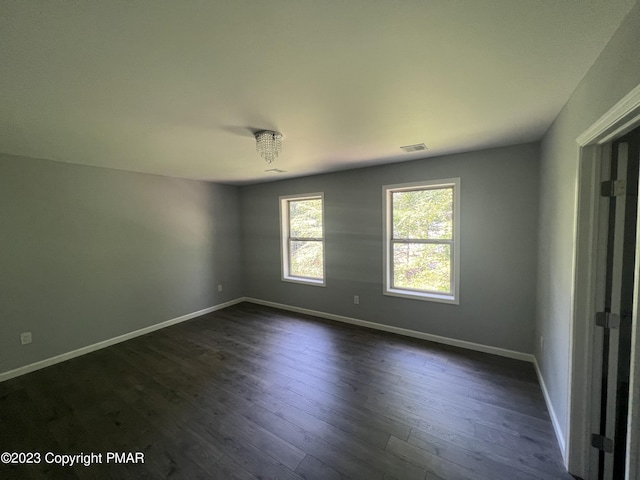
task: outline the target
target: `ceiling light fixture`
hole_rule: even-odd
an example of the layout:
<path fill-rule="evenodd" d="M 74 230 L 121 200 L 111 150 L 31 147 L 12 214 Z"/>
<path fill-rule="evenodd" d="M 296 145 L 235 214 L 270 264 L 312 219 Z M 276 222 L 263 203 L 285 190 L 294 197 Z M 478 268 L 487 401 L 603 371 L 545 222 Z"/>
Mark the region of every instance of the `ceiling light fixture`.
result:
<path fill-rule="evenodd" d="M 278 155 L 282 149 L 282 134 L 274 131 L 264 130 L 266 131 L 260 131 L 255 134 L 256 144 L 256 149 L 269 165 L 278 157 Z"/>

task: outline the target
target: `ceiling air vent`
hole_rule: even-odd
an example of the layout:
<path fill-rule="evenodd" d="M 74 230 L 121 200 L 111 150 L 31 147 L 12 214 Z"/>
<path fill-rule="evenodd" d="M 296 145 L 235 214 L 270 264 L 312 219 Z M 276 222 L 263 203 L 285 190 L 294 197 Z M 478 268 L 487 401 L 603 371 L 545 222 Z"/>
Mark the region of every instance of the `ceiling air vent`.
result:
<path fill-rule="evenodd" d="M 274 168 L 272 169 L 265 170 L 266 173 L 277 174 L 286 173 L 286 171 L 280 169 Z"/>
<path fill-rule="evenodd" d="M 427 150 L 426 144 L 422 143 L 421 144 L 417 144 L 404 146 L 400 147 L 403 151 L 407 153 Z"/>

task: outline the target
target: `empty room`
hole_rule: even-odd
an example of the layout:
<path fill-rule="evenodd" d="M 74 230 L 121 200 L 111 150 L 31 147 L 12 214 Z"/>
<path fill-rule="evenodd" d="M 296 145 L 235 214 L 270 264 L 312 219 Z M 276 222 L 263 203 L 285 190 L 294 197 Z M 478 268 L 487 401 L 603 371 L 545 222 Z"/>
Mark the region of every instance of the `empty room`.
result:
<path fill-rule="evenodd" d="M 640 480 L 640 400 L 638 188 L 640 154 L 640 5 L 636 0 L 524 1 L 501 0 L 209 1 L 5 1 L 0 7 L 0 479 L 155 479 Z"/>

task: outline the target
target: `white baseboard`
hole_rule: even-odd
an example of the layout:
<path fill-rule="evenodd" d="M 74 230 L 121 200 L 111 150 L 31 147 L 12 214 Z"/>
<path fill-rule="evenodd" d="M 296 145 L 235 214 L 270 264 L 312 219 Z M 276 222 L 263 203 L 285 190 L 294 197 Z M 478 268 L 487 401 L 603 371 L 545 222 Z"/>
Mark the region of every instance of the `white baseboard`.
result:
<path fill-rule="evenodd" d="M 39 361 L 28 365 L 4 372 L 0 373 L 0 382 L 38 370 L 94 351 L 146 334 L 167 327 L 231 306 L 244 301 L 243 297 L 175 318 L 134 331 L 109 339 Z"/>
<path fill-rule="evenodd" d="M 543 377 L 535 356 L 534 357 L 534 365 L 536 372 L 543 394 L 547 408 L 549 412 L 554 430 L 561 452 L 564 464 L 566 467 L 568 464 L 568 455 L 565 438 L 556 415 Z"/>
<path fill-rule="evenodd" d="M 535 356 L 531 354 L 450 338 L 372 322 L 293 306 L 252 298 L 246 296 L 243 300 L 252 303 L 310 315 L 337 321 L 416 338 L 501 356 L 525 361 L 533 363 L 550 416 L 554 430 L 561 452 L 565 466 L 567 465 L 567 457 L 566 442 L 549 396 L 548 391 Z"/>
<path fill-rule="evenodd" d="M 537 374 L 563 458 L 566 464 L 567 454 L 565 446 L 565 440 L 561 430 L 542 375 L 535 356 L 531 354 L 465 341 L 387 325 L 349 317 L 247 297 L 243 297 L 194 312 L 137 330 L 40 361 L 8 371 L 0 373 L 0 382 L 8 380 L 64 361 L 173 325 L 243 302 L 248 302 L 314 316 L 336 321 L 411 337 L 515 359 L 521 360 L 533 363 Z"/>
<path fill-rule="evenodd" d="M 262 305 L 305 314 L 336 321 L 389 332 L 401 335 L 430 341 L 496 355 L 525 361 L 533 363 L 535 358 L 532 354 L 525 353 L 501 348 L 445 337 L 377 323 L 369 321 L 302 308 L 258 299 L 245 296 L 244 301 Z"/>

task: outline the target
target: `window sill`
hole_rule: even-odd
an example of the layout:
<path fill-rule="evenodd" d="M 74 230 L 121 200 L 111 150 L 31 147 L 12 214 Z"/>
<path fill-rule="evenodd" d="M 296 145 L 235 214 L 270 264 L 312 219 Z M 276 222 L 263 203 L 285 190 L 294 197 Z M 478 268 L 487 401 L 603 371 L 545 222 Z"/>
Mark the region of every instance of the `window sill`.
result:
<path fill-rule="evenodd" d="M 388 289 L 383 292 L 385 295 L 418 300 L 452 304 L 459 305 L 459 299 L 452 295 L 444 294 L 428 293 L 414 292 L 416 291 L 397 289 Z"/>
<path fill-rule="evenodd" d="M 316 279 L 301 277 L 282 277 L 282 281 L 293 283 L 303 284 L 308 285 L 324 287 L 326 286 L 324 279 Z"/>

